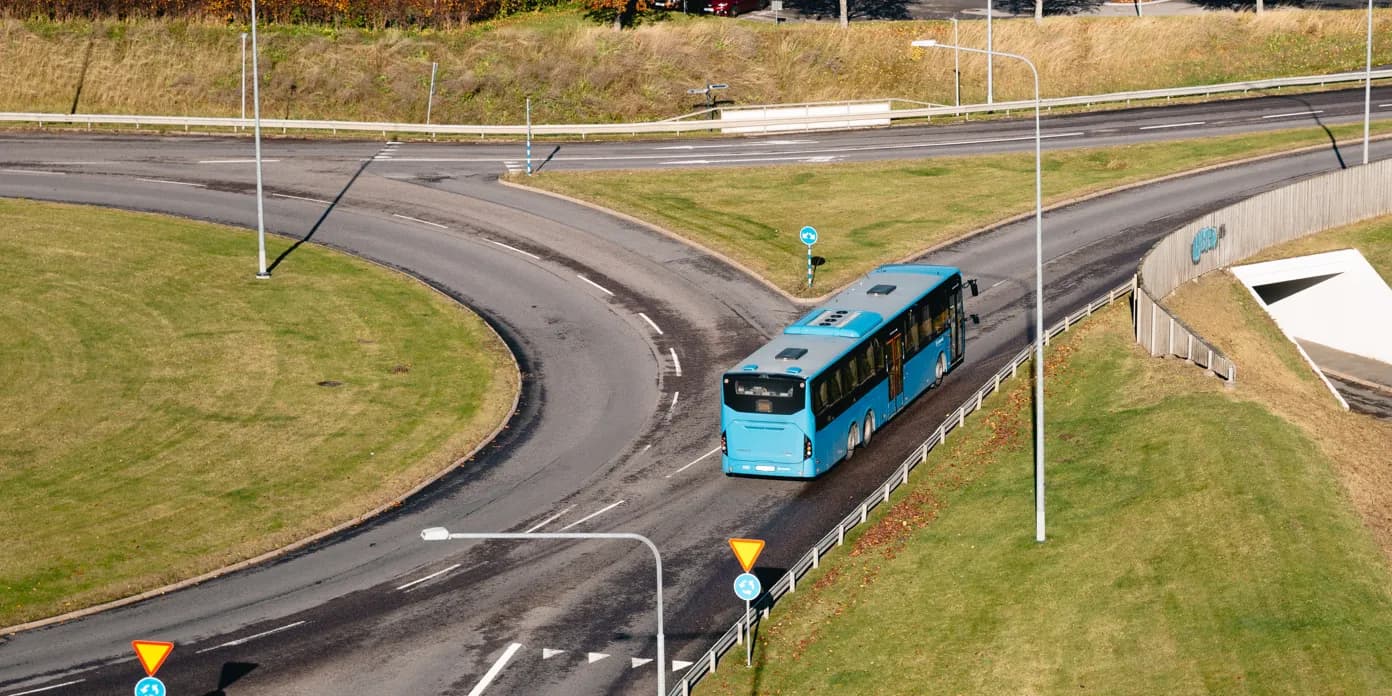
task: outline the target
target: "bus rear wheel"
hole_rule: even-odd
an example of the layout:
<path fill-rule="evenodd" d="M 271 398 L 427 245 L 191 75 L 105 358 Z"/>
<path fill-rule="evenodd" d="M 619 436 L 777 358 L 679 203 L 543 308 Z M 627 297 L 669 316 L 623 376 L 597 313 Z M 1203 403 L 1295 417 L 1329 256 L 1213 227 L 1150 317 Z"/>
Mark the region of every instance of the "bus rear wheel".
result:
<path fill-rule="evenodd" d="M 875 417 L 872 411 L 868 411 L 865 417 L 861 446 L 868 446 L 874 433 L 876 426 Z"/>
<path fill-rule="evenodd" d="M 848 431 L 847 442 L 847 446 L 845 460 L 850 460 L 853 456 L 856 448 L 860 443 L 858 423 L 853 423 Z"/>
<path fill-rule="evenodd" d="M 936 362 L 935 369 L 935 377 L 933 385 L 935 387 L 942 383 L 946 370 L 945 354 L 940 353 Z"/>

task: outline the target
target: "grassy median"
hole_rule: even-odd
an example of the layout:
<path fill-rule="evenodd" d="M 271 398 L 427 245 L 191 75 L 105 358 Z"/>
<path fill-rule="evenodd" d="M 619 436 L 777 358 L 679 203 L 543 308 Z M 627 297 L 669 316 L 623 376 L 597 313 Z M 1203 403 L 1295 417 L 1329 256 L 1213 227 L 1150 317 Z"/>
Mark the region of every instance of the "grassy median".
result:
<path fill-rule="evenodd" d="M 0 255 L 7 269 L 0 277 L 0 520 L 6 545 L 0 557 L 0 627 L 122 597 L 257 555 L 355 517 L 400 495 L 470 451 L 508 415 L 518 386 L 516 370 L 505 347 L 480 319 L 412 279 L 313 245 L 297 248 L 269 282 L 254 279 L 256 238 L 244 231 L 158 216 L 0 199 Z M 267 250 L 273 259 L 289 242 L 270 237 Z"/>
<path fill-rule="evenodd" d="M 1149 358 L 1132 344 L 1127 305 L 1119 303 L 1052 344 L 1048 359 L 1048 542 L 1034 542 L 1029 380 L 1018 379 L 920 468 L 913 482 L 778 606 L 758 637 L 754 669 L 729 660 L 697 689 L 697 694 L 928 694 L 1385 693 L 1392 689 L 1392 587 L 1386 561 L 1348 502 L 1330 460 L 1300 428 L 1183 363 Z"/>
<path fill-rule="evenodd" d="M 1033 152 L 861 163 L 746 167 L 706 171 L 685 169 L 606 172 L 552 172 L 528 178 L 514 175 L 512 180 L 583 199 L 641 218 L 732 258 L 793 295 L 819 295 L 860 276 L 876 265 L 902 258 L 1017 214 L 1034 210 L 1034 159 Z M 1045 205 L 1121 185 L 1261 154 L 1330 143 L 1330 133 L 1319 127 L 1256 134 L 1043 153 Z M 821 233 L 815 252 L 829 261 L 818 269 L 817 286 L 811 293 L 805 286 L 805 250 L 796 233 L 803 225 L 813 225 Z M 1330 128 L 1340 139 L 1362 136 L 1361 124 Z M 1360 145 L 1345 145 L 1343 157 L 1352 162 Z M 1374 123 L 1375 132 L 1392 132 L 1392 122 Z"/>

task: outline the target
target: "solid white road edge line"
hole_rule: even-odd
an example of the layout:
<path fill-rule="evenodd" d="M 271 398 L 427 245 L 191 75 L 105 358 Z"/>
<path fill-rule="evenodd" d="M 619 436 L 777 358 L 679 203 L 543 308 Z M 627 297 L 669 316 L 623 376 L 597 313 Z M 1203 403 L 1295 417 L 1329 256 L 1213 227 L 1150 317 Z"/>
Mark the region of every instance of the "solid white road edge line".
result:
<path fill-rule="evenodd" d="M 658 335 L 663 335 L 664 333 L 656 323 L 644 313 L 640 312 L 637 314 L 642 318 L 655 330 Z"/>
<path fill-rule="evenodd" d="M 1285 117 L 1314 115 L 1323 113 L 1323 110 L 1313 110 L 1309 111 L 1295 112 L 1261 116 L 1260 119 L 1268 119 Z"/>
<path fill-rule="evenodd" d="M 446 568 L 426 576 L 399 586 L 395 590 L 402 591 L 416 585 L 427 581 L 449 572 L 461 566 L 463 564 L 455 564 Z"/>
<path fill-rule="evenodd" d="M 206 187 L 204 184 L 167 180 L 135 177 L 140 181 L 155 183 L 160 183 L 184 186 L 197 187 L 203 188 Z"/>
<path fill-rule="evenodd" d="M 589 279 L 583 275 L 577 274 L 577 277 L 588 284 L 611 296 L 615 296 L 613 292 Z"/>
<path fill-rule="evenodd" d="M 675 375 L 679 377 L 682 376 L 682 371 L 680 361 L 677 353 L 674 348 L 668 348 L 673 361 Z"/>
<path fill-rule="evenodd" d="M 276 193 L 270 193 L 271 197 L 276 197 L 299 200 L 318 203 L 321 204 L 330 204 L 330 201 L 307 197 Z"/>
<path fill-rule="evenodd" d="M 5 696 L 25 696 L 30 694 L 34 694 L 76 684 L 85 680 L 83 678 L 52 685 L 25 691 L 8 694 Z"/>
<path fill-rule="evenodd" d="M 1194 122 L 1187 122 L 1171 124 L 1144 126 L 1138 129 L 1142 130 L 1165 129 L 1199 125 L 1203 125 L 1207 122 L 1201 121 L 1196 121 Z"/>
<path fill-rule="evenodd" d="M 7 173 L 40 175 L 59 176 L 66 174 L 63 172 L 55 172 L 39 170 L 19 169 L 10 168 L 6 169 L 0 169 L 0 171 Z"/>
<path fill-rule="evenodd" d="M 536 531 L 542 527 L 554 521 L 575 507 L 571 505 L 526 530 L 524 533 L 531 533 Z"/>
<path fill-rule="evenodd" d="M 450 229 L 445 225 L 428 221 L 413 217 L 399 214 L 393 214 L 394 217 L 400 218 L 427 225 L 442 229 Z"/>
<path fill-rule="evenodd" d="M 518 649 L 523 646 L 519 643 L 511 643 L 504 652 L 485 674 L 481 681 L 470 691 L 468 696 L 480 696 L 502 670 L 506 663 L 511 659 Z"/>
<path fill-rule="evenodd" d="M 198 160 L 197 164 L 248 164 L 255 163 L 256 159 L 223 159 L 219 160 Z M 273 162 L 279 162 L 279 159 L 268 159 L 264 158 L 260 161 L 264 163 Z"/>
<path fill-rule="evenodd" d="M 561 531 L 564 531 L 591 519 L 615 507 L 624 503 L 626 501 L 620 500 L 605 507 L 562 528 Z"/>
<path fill-rule="evenodd" d="M 243 638 L 230 641 L 198 651 L 194 654 L 201 654 L 221 648 L 238 646 L 259 638 L 283 631 L 305 624 L 307 622 L 302 620 L 284 626 Z"/>
<path fill-rule="evenodd" d="M 714 449 L 671 473 L 665 476 L 665 478 L 670 478 L 674 475 L 679 473 L 720 451 L 719 447 L 714 448 Z"/>
<path fill-rule="evenodd" d="M 493 240 L 487 240 L 491 243 L 531 258 L 537 260 L 541 259 L 539 256 L 504 243 Z"/>

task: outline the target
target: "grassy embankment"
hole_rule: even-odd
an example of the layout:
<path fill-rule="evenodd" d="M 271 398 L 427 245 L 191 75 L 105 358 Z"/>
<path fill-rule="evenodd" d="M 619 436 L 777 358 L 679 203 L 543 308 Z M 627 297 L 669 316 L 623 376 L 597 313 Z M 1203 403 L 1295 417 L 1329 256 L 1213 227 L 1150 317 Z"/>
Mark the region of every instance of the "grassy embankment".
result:
<path fill-rule="evenodd" d="M 669 117 L 694 108 L 686 88 L 721 81 L 732 87 L 720 96 L 745 104 L 897 97 L 951 103 L 953 58 L 950 51 L 910 51 L 908 41 L 917 38 L 951 39 L 948 22 L 857 22 L 844 32 L 833 24 L 773 25 L 719 18 L 677 17 L 620 33 L 588 21 L 572 9 L 512 17 L 453 31 L 374 31 L 306 26 L 267 26 L 262 30 L 263 116 L 421 122 L 425 113 L 431 61 L 441 63 L 432 120 L 438 123 L 521 123 L 524 98 L 531 95 L 536 122 L 626 121 Z M 995 46 L 1032 57 L 1040 68 L 1044 96 L 1088 94 L 1357 69 L 1363 65 L 1364 23 L 1357 11 L 1276 11 L 1261 16 L 1216 12 L 1198 16 L 1127 18 L 1049 18 L 1039 27 L 1028 19 L 996 22 Z M 230 116 L 240 113 L 240 26 L 175 20 L 148 20 L 57 23 L 0 19 L 0 59 L 8 77 L 0 89 L 0 110 L 70 113 L 119 113 Z M 1023 99 L 1033 93 L 1027 69 L 1007 61 L 996 62 L 996 99 Z M 963 100 L 984 101 L 984 58 L 963 54 Z M 1392 11 L 1379 11 L 1375 62 L 1392 63 Z M 983 22 L 961 22 L 962 45 L 984 46 Z"/>
<path fill-rule="evenodd" d="M 6 547 L 0 557 L 0 627 L 137 593 L 285 545 L 387 503 L 471 450 L 507 416 L 518 387 L 515 366 L 502 343 L 477 317 L 414 281 L 336 252 L 305 245 L 291 254 L 270 282 L 253 279 L 255 239 L 244 231 L 150 215 L 8 200 L 0 201 L 0 256 L 7 261 L 0 287 L 0 522 Z M 289 242 L 270 237 L 267 248 L 273 259 Z"/>
<path fill-rule="evenodd" d="M 820 294 L 862 275 L 875 265 L 908 256 L 1010 216 L 1031 211 L 1034 204 L 1034 153 L 1020 153 L 829 165 L 788 165 L 724 169 L 718 175 L 682 170 L 607 172 L 552 172 L 529 178 L 514 176 L 512 180 L 587 200 L 644 219 L 732 258 L 788 292 L 799 295 Z M 1257 155 L 1330 142 L 1323 129 L 1309 128 L 1279 132 L 1137 145 L 1044 152 L 1043 185 L 1046 205 L 1116 186 Z M 805 286 L 805 249 L 795 232 L 809 223 L 820 231 L 816 252 L 829 262 L 818 269 L 817 287 L 810 293 Z M 1332 127 L 1338 138 L 1361 137 L 1361 125 Z M 1374 123 L 1375 132 L 1392 131 L 1392 123 Z"/>
<path fill-rule="evenodd" d="M 1051 345 L 1048 359 L 1048 542 L 1034 543 L 1029 382 L 1023 378 L 987 402 L 987 410 L 934 454 L 915 480 L 778 606 L 758 637 L 755 669 L 729 661 L 697 689 L 697 694 L 1219 693 L 1385 693 L 1392 689 L 1392 582 L 1386 559 L 1350 507 L 1325 440 L 1355 431 L 1344 429 L 1316 436 L 1266 406 L 1262 386 L 1245 380 L 1232 393 L 1190 366 L 1148 357 L 1132 344 L 1127 307 L 1119 303 Z M 1249 376 L 1249 354 L 1234 355 Z M 1345 414 L 1341 427 L 1361 417 Z"/>

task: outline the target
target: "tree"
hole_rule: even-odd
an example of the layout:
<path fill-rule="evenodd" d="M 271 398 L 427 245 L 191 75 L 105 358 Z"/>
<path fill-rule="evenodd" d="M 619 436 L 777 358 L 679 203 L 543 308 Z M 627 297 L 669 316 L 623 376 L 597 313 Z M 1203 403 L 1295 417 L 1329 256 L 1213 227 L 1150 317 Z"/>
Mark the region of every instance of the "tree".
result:
<path fill-rule="evenodd" d="M 614 31 L 620 31 L 626 25 L 632 25 L 640 12 L 644 12 L 651 8 L 652 4 L 651 0 L 585 0 L 585 4 L 589 11 L 589 16 L 602 21 L 612 21 Z"/>

